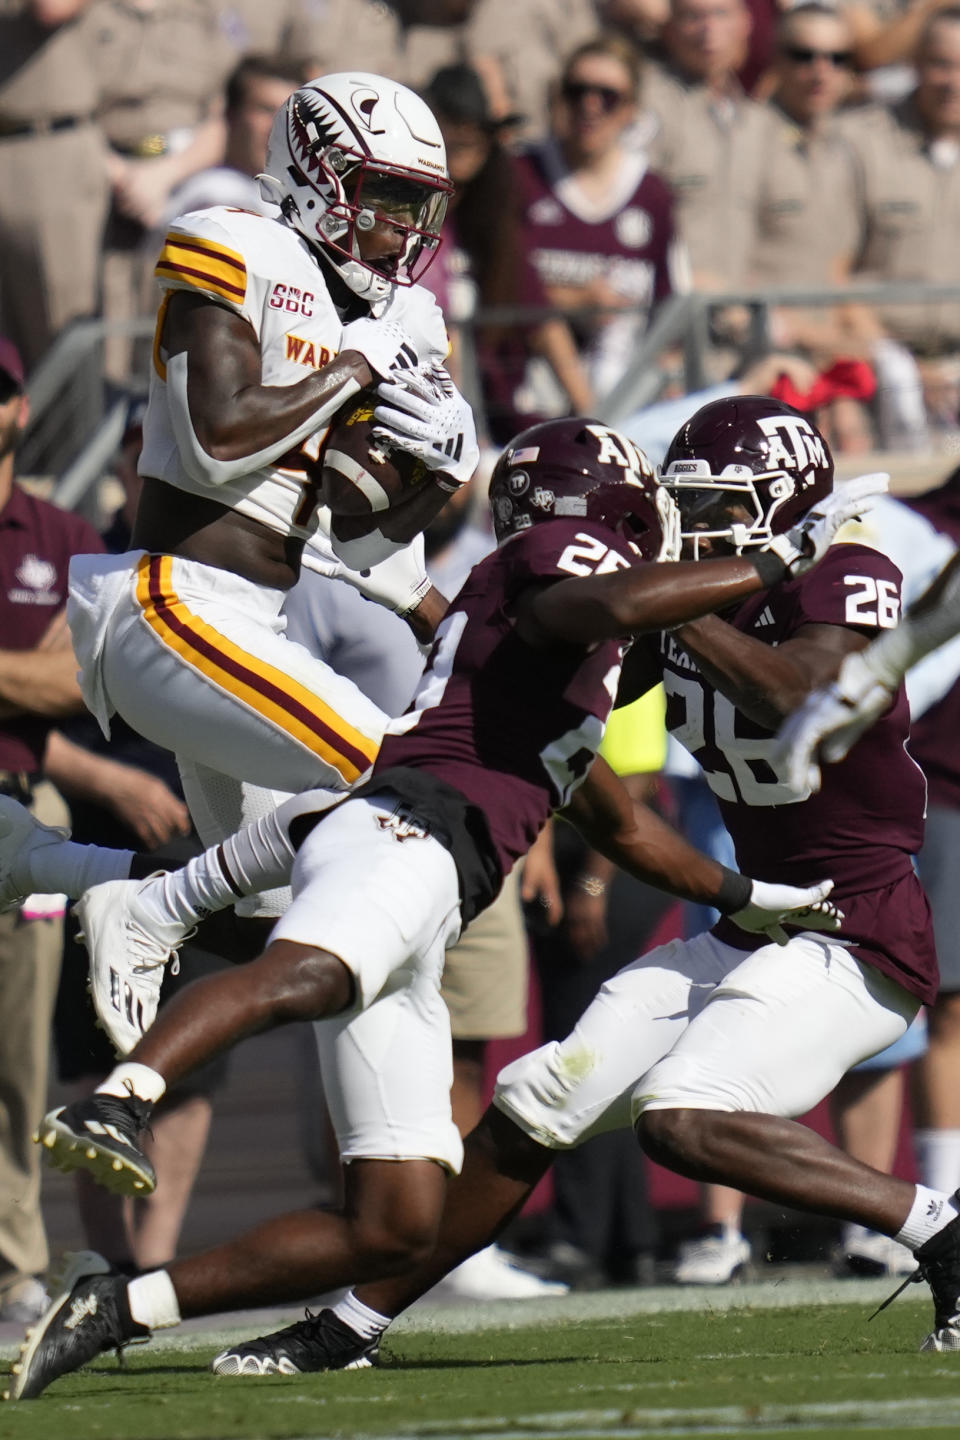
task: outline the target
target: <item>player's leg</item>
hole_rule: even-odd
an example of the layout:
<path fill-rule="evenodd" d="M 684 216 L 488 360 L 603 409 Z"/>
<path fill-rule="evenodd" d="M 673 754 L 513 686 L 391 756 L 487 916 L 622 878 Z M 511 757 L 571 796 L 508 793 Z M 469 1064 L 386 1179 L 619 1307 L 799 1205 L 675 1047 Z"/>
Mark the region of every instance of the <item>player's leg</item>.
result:
<path fill-rule="evenodd" d="M 240 832 L 185 862 L 71 843 L 59 830 L 46 832 L 32 849 L 23 839 L 18 812 L 31 816 L 14 802 L 0 803 L 0 873 L 9 857 L 6 873 L 19 893 L 64 893 L 81 899 L 77 909 L 90 959 L 91 990 L 100 1021 L 119 1054 L 127 1054 L 155 1018 L 164 969 L 186 937 L 202 924 L 204 946 L 234 961 L 248 962 L 264 949 L 274 921 L 234 915 L 233 907 L 239 898 L 287 886 L 299 839 L 339 797 L 324 789 L 293 796 Z M 12 859 L 15 844 L 26 859 Z M 139 879 L 119 877 L 128 871 Z"/>
<path fill-rule="evenodd" d="M 716 990 L 668 1055 L 638 1081 L 634 1101 L 641 1144 L 657 1158 L 699 1180 L 732 1185 L 764 1198 L 872 1224 L 888 1233 L 901 1227 L 913 1187 L 874 1172 L 786 1117 L 805 1113 L 833 1089 L 847 1069 L 904 1034 L 918 1003 L 891 980 L 864 965 L 844 947 L 814 936 L 797 936 L 785 948 L 771 944 L 749 955 Z M 862 1206 L 872 1209 L 867 1216 L 845 1213 Z"/>
<path fill-rule="evenodd" d="M 185 987 L 162 1012 L 154 1025 L 91 1099 L 47 1117 L 39 1134 L 52 1162 L 68 1169 L 86 1168 L 109 1185 L 126 1191 L 152 1189 L 153 1177 L 135 1139 L 168 1086 L 243 1037 L 296 1020 L 315 1020 L 370 1006 L 397 972 L 409 973 L 443 927 L 459 926 L 459 895 L 455 864 L 449 852 L 422 828 L 405 821 L 396 827 L 397 801 L 351 800 L 329 812 L 304 838 L 293 868 L 294 903 L 275 928 L 268 950 L 250 965 L 212 975 Z"/>
<path fill-rule="evenodd" d="M 353 1245 L 333 1279 L 329 1268 L 313 1293 L 360 1277 L 377 1278 L 405 1273 L 427 1261 L 436 1240 L 445 1186 L 438 1187 L 437 1176 L 459 1172 L 464 1150 L 450 1110 L 452 1067 L 449 1015 L 438 991 L 443 954 L 438 943 L 410 983 L 389 991 L 363 1013 L 316 1026 L 323 1090 L 345 1169 L 344 1217 Z M 213 1369 L 224 1375 L 264 1374 L 290 1364 L 299 1369 L 339 1368 L 351 1358 L 346 1346 L 352 1332 L 358 1353 L 376 1342 L 389 1320 L 352 1299 L 280 1333 L 233 1345 L 216 1357 Z M 414 1174 L 429 1161 L 428 1174 L 401 1193 L 394 1175 Z M 394 1186 L 390 1197 L 375 1178 L 385 1165 Z M 182 1282 L 175 1266 L 174 1277 L 179 1294 Z"/>
<path fill-rule="evenodd" d="M 657 949 L 607 982 L 567 1041 L 549 1045 L 506 1068 L 499 1078 L 495 1104 L 468 1140 L 463 1174 L 452 1182 L 432 1256 L 407 1274 L 362 1285 L 320 1316 L 305 1337 L 302 1321 L 293 1338 L 309 1345 L 311 1369 L 339 1368 L 368 1361 L 390 1320 L 468 1256 L 494 1240 L 548 1168 L 552 1152 L 630 1120 L 630 1097 L 637 1074 L 667 1052 L 728 970 L 736 953 L 705 935 L 690 942 L 673 942 Z M 152 1328 L 177 1322 L 181 1311 L 170 1277 L 162 1272 L 131 1283 L 82 1275 L 59 1296 L 25 1348 L 15 1382 L 15 1393 L 23 1398 L 39 1393 L 51 1380 L 133 1335 L 149 1333 L 141 1318 Z M 262 1373 L 266 1357 L 280 1369 L 291 1337 L 281 1332 L 233 1349 L 217 1359 L 227 1374 Z M 334 1109 L 340 1141 L 348 1154 L 371 1148 L 363 1127 L 370 1090 L 358 1084 L 355 1072 L 352 1084 L 333 1091 L 342 1107 L 362 1089 L 367 1098 L 356 1112 Z M 369 1068 L 381 1101 L 394 1090 L 375 1078 L 366 1042 L 352 1051 L 353 1024 L 368 1020 L 365 1014 L 350 1022 L 332 1022 L 340 1062 Z M 58 1315 L 75 1310 L 100 1315 L 65 1333 Z M 186 1305 L 200 1303 L 190 1289 L 191 1271 L 176 1271 Z M 373 1047 L 381 1065 L 397 1052 L 381 1038 Z M 88 1293 L 99 1289 L 110 1293 L 91 1308 Z M 283 1229 L 272 1238 L 285 1245 L 290 1235 Z M 132 1315 L 127 1293 L 133 1293 L 139 1320 Z"/>
<path fill-rule="evenodd" d="M 917 1001 L 893 981 L 857 960 L 851 952 L 818 936 L 799 936 L 785 949 L 771 945 L 753 954 L 728 977 L 670 1052 L 641 1079 L 633 1093 L 638 1139 L 650 1158 L 694 1179 L 730 1184 L 765 1199 L 859 1223 L 896 1239 L 911 1248 L 934 1291 L 937 1329 L 927 1342 L 929 1348 L 960 1348 L 960 1199 L 873 1170 L 788 1116 L 807 1113 L 858 1062 L 899 1039 L 916 1013 Z"/>
<path fill-rule="evenodd" d="M 362 1277 L 389 1275 L 423 1260 L 434 1244 L 448 1172 L 458 1170 L 463 1149 L 450 1112 L 451 1065 L 448 1016 L 438 991 L 444 951 L 459 929 L 459 897 L 455 868 L 447 851 L 423 834 L 424 860 L 411 861 L 408 830 L 401 845 L 383 828 L 379 832 L 399 862 L 392 876 L 371 860 L 372 881 L 376 893 L 388 889 L 384 909 L 407 934 L 409 965 L 385 970 L 377 960 L 356 960 L 358 992 L 377 996 L 366 1010 L 329 1022 L 320 1061 L 341 1152 L 347 1163 L 344 1206 L 339 1212 L 309 1212 L 283 1217 L 205 1254 L 129 1282 L 113 1274 L 74 1273 L 25 1346 L 16 1376 L 15 1396 L 25 1399 L 102 1351 L 192 1314 L 306 1297 Z M 228 1374 L 287 1372 L 366 1363 L 376 1340 L 358 1342 L 329 1311 L 218 1357 L 218 1368 Z M 368 957 L 384 945 L 384 924 L 370 921 L 377 899 L 370 893 L 362 911 L 353 911 L 354 956 Z M 294 902 L 294 927 L 316 924 L 317 914 Z M 401 900 L 419 887 L 429 896 L 429 905 Z"/>
<path fill-rule="evenodd" d="M 285 1303 L 340 1286 L 358 1275 L 387 1274 L 428 1254 L 442 1208 L 446 1179 L 444 1169 L 430 1159 L 402 1161 L 369 1161 L 349 1167 L 343 1212 L 303 1211 L 268 1221 L 236 1240 L 131 1280 L 91 1251 L 75 1256 L 46 1314 L 32 1327 L 11 1370 L 11 1384 L 6 1398 L 33 1399 L 58 1377 L 76 1370 L 101 1353 L 150 1337 L 153 1331 L 177 1325 L 184 1318 L 254 1305 Z M 367 1366 L 376 1354 L 376 1341 L 361 1343 L 326 1311 L 252 1345 L 233 1367 L 226 1358 L 222 1374 L 285 1372 Z"/>
<path fill-rule="evenodd" d="M 450 1184 L 436 1248 L 426 1263 L 408 1275 L 359 1287 L 354 1298 L 386 1324 L 468 1257 L 488 1245 L 500 1234 L 547 1170 L 556 1151 L 574 1147 L 592 1135 L 630 1124 L 630 1097 L 638 1069 L 665 1054 L 703 1004 L 737 953 L 703 935 L 690 942 L 675 941 L 652 951 L 608 980 L 566 1040 L 549 1044 L 510 1064 L 499 1075 L 493 1104 L 466 1141 L 463 1171 Z M 350 1325 L 349 1297 L 333 1310 Z"/>
<path fill-rule="evenodd" d="M 387 718 L 356 686 L 302 646 L 284 638 L 281 611 L 283 593 L 255 585 L 229 573 L 168 556 L 133 556 L 129 588 L 117 599 L 97 663 L 108 701 L 138 732 L 211 771 L 251 785 L 295 793 L 312 786 L 346 791 L 370 768 L 379 747 Z"/>

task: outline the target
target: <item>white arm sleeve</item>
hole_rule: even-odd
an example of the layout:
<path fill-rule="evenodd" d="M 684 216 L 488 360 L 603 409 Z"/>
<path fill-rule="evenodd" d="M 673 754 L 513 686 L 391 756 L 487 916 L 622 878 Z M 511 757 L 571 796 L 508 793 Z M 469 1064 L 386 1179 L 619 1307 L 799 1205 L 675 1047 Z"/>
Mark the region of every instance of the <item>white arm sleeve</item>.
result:
<path fill-rule="evenodd" d="M 188 403 L 188 355 L 181 351 L 167 362 L 167 385 L 169 412 L 182 463 L 188 475 L 196 482 L 207 485 L 219 485 L 271 465 L 318 430 L 325 429 L 341 406 L 362 388 L 355 379 L 349 379 L 293 431 L 259 451 L 227 461 L 217 460 L 204 450 L 195 432 Z"/>

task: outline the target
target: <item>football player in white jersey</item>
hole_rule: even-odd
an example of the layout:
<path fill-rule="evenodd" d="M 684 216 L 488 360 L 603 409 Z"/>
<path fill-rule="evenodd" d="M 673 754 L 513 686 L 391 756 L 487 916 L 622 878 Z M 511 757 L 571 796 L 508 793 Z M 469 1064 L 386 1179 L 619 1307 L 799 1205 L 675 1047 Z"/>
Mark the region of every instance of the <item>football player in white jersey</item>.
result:
<path fill-rule="evenodd" d="M 475 469 L 478 453 L 471 412 L 442 369 L 449 342 L 434 297 L 416 283 L 436 248 L 450 187 L 441 132 L 427 106 L 407 88 L 379 76 L 353 73 L 320 77 L 294 92 L 274 120 L 261 187 L 279 206 L 279 219 L 219 206 L 176 219 L 155 270 L 162 290 L 140 468 L 143 492 L 129 554 L 79 557 L 72 568 L 69 618 L 85 699 L 107 733 L 113 712 L 178 756 L 188 807 L 206 844 L 274 806 L 284 794 L 316 786 L 340 793 L 366 774 L 376 755 L 387 718 L 351 683 L 283 635 L 282 600 L 305 562 L 361 582 L 355 571 L 373 566 L 378 588 L 426 639 L 444 607 L 416 558 L 376 533 L 334 554 L 312 468 L 334 415 L 359 390 L 379 386 L 376 416 L 394 446 L 420 456 L 431 474 L 421 491 L 424 525 Z M 284 893 L 255 901 L 257 914 L 280 914 Z"/>

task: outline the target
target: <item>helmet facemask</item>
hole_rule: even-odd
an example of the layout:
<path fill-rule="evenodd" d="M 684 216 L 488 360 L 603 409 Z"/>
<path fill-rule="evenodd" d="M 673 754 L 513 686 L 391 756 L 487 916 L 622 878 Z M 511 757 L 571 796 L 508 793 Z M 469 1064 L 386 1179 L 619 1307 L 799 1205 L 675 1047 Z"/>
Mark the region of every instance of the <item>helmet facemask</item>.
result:
<path fill-rule="evenodd" d="M 683 460 L 671 464 L 661 476 L 661 483 L 675 498 L 680 513 L 680 538 L 686 558 L 697 560 L 719 551 L 740 555 L 746 550 L 766 548 L 778 532 L 774 527 L 776 512 L 797 492 L 794 478 L 780 469 L 757 473 L 746 466 L 730 465 L 719 475 L 712 474 L 706 460 Z M 710 541 L 708 550 L 702 553 L 701 545 Z M 763 486 L 767 499 L 766 504 L 758 486 Z"/>

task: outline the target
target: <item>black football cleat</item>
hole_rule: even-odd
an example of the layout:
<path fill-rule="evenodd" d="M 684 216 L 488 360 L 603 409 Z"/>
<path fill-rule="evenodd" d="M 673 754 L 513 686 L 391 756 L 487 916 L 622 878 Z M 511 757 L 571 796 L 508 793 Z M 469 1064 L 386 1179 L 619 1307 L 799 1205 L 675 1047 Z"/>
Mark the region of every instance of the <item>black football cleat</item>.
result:
<path fill-rule="evenodd" d="M 379 1362 L 379 1338 L 371 1341 L 360 1337 L 335 1315 L 331 1309 L 324 1309 L 314 1315 L 307 1309 L 305 1319 L 270 1335 L 230 1347 L 217 1355 L 210 1365 L 215 1374 L 226 1376 L 238 1376 L 280 1374 L 290 1375 L 305 1373 L 368 1368 Z"/>
<path fill-rule="evenodd" d="M 71 1256 L 58 1290 L 46 1313 L 28 1331 L 18 1359 L 11 1365 L 11 1385 L 2 1398 L 14 1401 L 37 1398 L 56 1378 L 75 1371 L 104 1351 L 119 1350 L 133 1341 L 150 1339 L 150 1331 L 132 1319 L 127 1298 L 128 1277 L 117 1271 L 101 1256 L 88 1250 Z"/>
<path fill-rule="evenodd" d="M 941 1352 L 960 1351 L 960 1216 L 956 1216 L 920 1248 L 916 1253 L 920 1276 L 929 1284 L 934 1300 L 935 1314 L 935 1327 L 922 1344 L 921 1350 Z M 960 1200 L 960 1191 L 953 1197 Z"/>
<path fill-rule="evenodd" d="M 153 1166 L 138 1144 L 139 1138 L 146 1129 L 152 1108 L 149 1104 L 133 1096 L 123 1098 L 98 1092 L 72 1105 L 55 1109 L 47 1114 L 33 1138 L 43 1146 L 49 1163 L 62 1171 L 86 1170 L 105 1188 L 122 1195 L 149 1195 L 156 1189 L 156 1174 Z"/>

